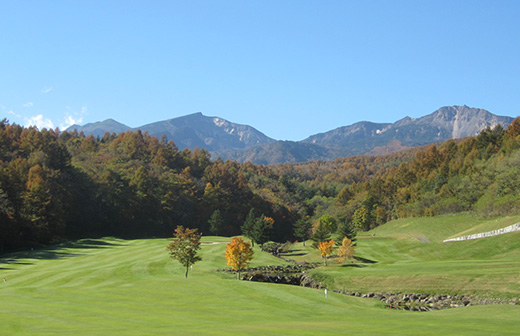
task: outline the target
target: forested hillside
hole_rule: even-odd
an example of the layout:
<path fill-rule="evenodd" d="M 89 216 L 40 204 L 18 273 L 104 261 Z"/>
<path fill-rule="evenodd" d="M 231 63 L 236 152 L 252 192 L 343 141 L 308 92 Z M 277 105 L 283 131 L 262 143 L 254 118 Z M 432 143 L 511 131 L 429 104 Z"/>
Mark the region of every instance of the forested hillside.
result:
<path fill-rule="evenodd" d="M 384 156 L 351 157 L 330 162 L 312 163 L 278 166 L 275 172 L 291 177 L 291 181 L 296 184 L 302 183 L 319 188 L 326 197 L 315 197 L 305 202 L 316 205 L 315 211 L 331 215 L 340 221 L 348 221 L 359 230 L 367 230 L 380 225 L 391 219 L 416 216 L 429 216 L 468 211 L 474 211 L 481 216 L 497 216 L 517 213 L 520 202 L 520 136 L 520 118 L 517 118 L 505 131 L 500 125 L 492 129 L 488 128 L 475 137 L 448 141 L 444 143 Z"/>
<path fill-rule="evenodd" d="M 240 227 L 252 207 L 275 218 L 279 228 L 290 227 L 290 212 L 282 206 L 276 206 L 254 194 L 243 175 L 248 170 L 252 170 L 252 175 L 262 174 L 256 167 L 239 165 L 232 162 L 210 161 L 208 152 L 201 150 L 188 150 L 178 151 L 173 142 L 167 142 L 140 132 L 127 132 L 116 135 L 105 134 L 102 138 L 86 137 L 81 134 L 22 127 L 8 124 L 5 120 L 0 123 L 0 190 L 1 244 L 4 250 L 47 243 L 68 238 L 114 235 L 124 237 L 170 236 L 177 225 L 200 228 L 203 233 L 208 234 L 208 218 L 218 208 L 225 222 L 216 234 L 231 235 L 240 233 Z M 289 238 L 289 232 L 279 236 Z"/>
<path fill-rule="evenodd" d="M 206 150 L 178 150 L 173 142 L 150 136 L 146 133 L 128 131 L 118 135 L 106 133 L 103 137 L 84 136 L 80 133 L 21 127 L 6 120 L 0 121 L 0 250 L 5 251 L 82 237 L 118 236 L 127 238 L 134 237 L 170 236 L 177 225 L 199 228 L 203 234 L 234 235 L 241 233 L 241 227 L 251 209 L 275 219 L 269 238 L 281 241 L 293 238 L 294 223 L 304 221 L 313 222 L 325 215 L 331 216 L 338 223 L 348 223 L 360 230 L 370 229 L 393 218 L 432 215 L 473 210 L 484 216 L 504 215 L 517 211 L 520 201 L 520 117 L 505 130 L 500 127 L 483 131 L 479 136 L 384 156 L 356 156 L 333 161 L 275 166 L 265 166 L 219 160 L 211 161 Z M 221 220 L 210 230 L 210 220 L 218 209 Z"/>

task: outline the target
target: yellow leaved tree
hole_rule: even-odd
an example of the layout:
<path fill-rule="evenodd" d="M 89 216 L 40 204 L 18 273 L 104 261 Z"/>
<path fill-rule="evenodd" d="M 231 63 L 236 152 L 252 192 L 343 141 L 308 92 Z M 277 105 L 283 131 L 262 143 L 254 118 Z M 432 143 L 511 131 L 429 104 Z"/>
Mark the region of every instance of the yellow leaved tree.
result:
<path fill-rule="evenodd" d="M 227 244 L 225 255 L 227 262 L 227 264 L 231 266 L 233 270 L 239 271 L 238 272 L 237 278 L 240 279 L 240 273 L 242 269 L 245 269 L 253 257 L 253 250 L 248 242 L 243 241 L 240 237 L 234 237 L 231 242 Z"/>
<path fill-rule="evenodd" d="M 326 266 L 327 264 L 327 258 L 331 253 L 332 255 L 332 248 L 334 244 L 334 240 L 329 240 L 331 241 L 323 241 L 318 244 L 318 249 L 320 250 L 321 254 L 321 255 L 324 259 L 324 262 Z"/>
<path fill-rule="evenodd" d="M 354 256 L 354 246 L 352 242 L 352 240 L 347 237 L 343 238 L 342 244 L 338 249 L 338 254 L 337 252 L 338 258 L 338 263 L 341 263 L 345 261 L 349 261 L 353 262 L 352 260 Z"/>

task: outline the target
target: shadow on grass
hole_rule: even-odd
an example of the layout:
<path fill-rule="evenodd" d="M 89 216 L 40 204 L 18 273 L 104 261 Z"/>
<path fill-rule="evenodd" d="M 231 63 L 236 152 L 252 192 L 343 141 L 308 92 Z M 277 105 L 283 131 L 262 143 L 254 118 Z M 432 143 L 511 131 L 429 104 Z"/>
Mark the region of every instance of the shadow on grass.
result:
<path fill-rule="evenodd" d="M 357 256 L 354 256 L 354 260 L 355 258 L 356 260 L 361 262 L 364 263 L 373 264 L 378 262 L 373 260 L 372 260 Z"/>
<path fill-rule="evenodd" d="M 10 253 L 0 258 L 0 265 L 3 264 L 30 265 L 34 263 L 30 262 L 27 262 L 26 259 L 45 259 L 49 260 L 56 259 L 60 259 L 84 255 L 84 253 L 79 253 L 70 251 L 76 249 L 99 249 L 110 248 L 125 245 L 100 240 L 88 239 L 84 239 L 74 242 L 69 242 L 38 249 L 27 251 L 23 251 Z"/>
<path fill-rule="evenodd" d="M 281 255 L 286 257 L 297 256 L 303 256 L 308 254 L 306 253 L 282 253 Z"/>
<path fill-rule="evenodd" d="M 348 268 L 346 267 L 355 268 L 363 268 L 368 267 L 367 265 L 363 264 L 345 264 L 340 266 L 343 267 Z"/>
<path fill-rule="evenodd" d="M 287 257 L 296 256 L 303 256 L 309 254 L 306 252 L 301 252 L 304 250 L 298 249 L 292 249 L 287 252 L 283 253 L 281 253 L 281 256 Z"/>
<path fill-rule="evenodd" d="M 34 263 L 30 262 L 22 262 L 18 261 L 18 258 L 28 258 L 26 257 L 10 257 L 8 258 L 0 258 L 0 266 L 1 264 L 8 265 L 31 265 Z M 10 268 L 4 268 L 0 267 L 0 269 L 12 269 Z"/>
<path fill-rule="evenodd" d="M 357 256 L 355 256 L 352 258 L 361 263 L 350 263 L 341 265 L 341 267 L 348 268 L 364 268 L 369 266 L 366 264 L 374 264 L 378 262 L 373 260 L 372 260 Z"/>

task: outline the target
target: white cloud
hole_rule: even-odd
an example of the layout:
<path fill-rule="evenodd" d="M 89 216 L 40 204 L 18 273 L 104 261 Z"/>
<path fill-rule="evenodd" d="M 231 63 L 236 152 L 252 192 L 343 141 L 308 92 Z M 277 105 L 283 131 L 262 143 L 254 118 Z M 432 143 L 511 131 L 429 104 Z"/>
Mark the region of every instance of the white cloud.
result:
<path fill-rule="evenodd" d="M 54 129 L 54 125 L 52 121 L 48 118 L 44 118 L 43 115 L 39 114 L 41 115 L 34 116 L 30 118 L 24 118 L 26 127 L 35 126 L 40 130 L 44 128 L 50 129 Z"/>
<path fill-rule="evenodd" d="M 14 117 L 21 118 L 22 116 L 16 113 L 12 110 L 8 110 L 10 111 L 7 111 L 7 113 L 14 116 Z"/>
<path fill-rule="evenodd" d="M 53 89 L 53 87 L 49 87 L 49 88 L 42 89 L 41 93 L 42 92 L 44 94 L 46 94 L 52 91 Z"/>
<path fill-rule="evenodd" d="M 76 119 L 69 115 L 67 116 L 66 117 L 64 123 L 60 124 L 60 129 L 63 130 L 64 130 L 71 126 L 75 124 L 79 124 L 83 122 L 83 118 L 81 117 L 80 117 Z"/>
<path fill-rule="evenodd" d="M 74 113 L 74 116 L 67 114 L 63 123 L 60 124 L 60 130 L 64 130 L 71 126 L 75 124 L 79 124 L 83 122 L 83 117 L 87 112 L 87 107 L 83 106 L 80 113 Z"/>
<path fill-rule="evenodd" d="M 23 104 L 23 107 L 30 108 L 28 107 L 32 107 L 35 105 L 31 102 L 26 102 L 28 103 Z"/>

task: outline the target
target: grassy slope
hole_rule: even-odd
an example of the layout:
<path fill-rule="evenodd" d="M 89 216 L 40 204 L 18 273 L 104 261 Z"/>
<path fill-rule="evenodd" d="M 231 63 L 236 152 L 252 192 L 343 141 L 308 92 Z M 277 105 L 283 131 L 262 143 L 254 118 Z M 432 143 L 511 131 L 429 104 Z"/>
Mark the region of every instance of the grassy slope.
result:
<path fill-rule="evenodd" d="M 415 218 L 394 221 L 358 237 L 358 247 L 355 254 L 374 263 L 367 263 L 358 262 L 354 265 L 342 266 L 330 262 L 328 267 L 314 272 L 323 279 L 323 283 L 333 288 L 364 292 L 376 291 L 385 292 L 416 292 L 464 294 L 476 293 L 494 296 L 512 297 L 520 295 L 520 232 L 512 233 L 490 238 L 460 242 L 443 243 L 442 240 L 450 237 L 488 231 L 520 222 L 520 216 L 489 220 L 480 219 L 467 215 L 454 215 L 429 218 Z M 316 253 L 308 248 L 304 249 L 300 246 L 300 254 L 311 253 L 318 260 Z M 303 255 L 298 258 L 309 258 Z"/>
<path fill-rule="evenodd" d="M 203 261 L 196 264 L 188 279 L 184 279 L 181 264 L 169 259 L 165 250 L 168 240 L 139 240 L 125 241 L 110 239 L 99 241 L 85 241 L 65 247 L 16 254 L 0 260 L 0 276 L 8 279 L 7 284 L 0 284 L 0 328 L 3 335 L 155 335 L 161 332 L 177 334 L 277 334 L 300 335 L 357 333 L 362 334 L 398 334 L 402 335 L 431 334 L 517 334 L 520 327 L 520 309 L 516 306 L 479 306 L 425 313 L 418 313 L 385 309 L 380 302 L 330 293 L 326 299 L 321 290 L 289 286 L 238 281 L 230 274 L 212 272 L 216 269 L 225 267 L 223 238 L 205 237 L 206 242 L 218 240 L 218 244 L 205 244 L 202 248 Z M 386 255 L 387 272 L 396 264 L 384 250 L 389 249 L 395 255 L 401 255 L 405 252 L 393 244 L 389 247 L 381 241 L 393 242 L 391 238 L 368 238 L 360 239 L 360 253 L 374 259 L 376 252 Z M 348 273 L 353 271 L 385 268 L 382 262 L 362 268 L 331 266 L 324 271 Z M 281 264 L 280 260 L 256 250 L 254 265 Z M 420 253 L 409 261 L 422 258 Z M 367 255 L 372 247 L 374 256 Z"/>

